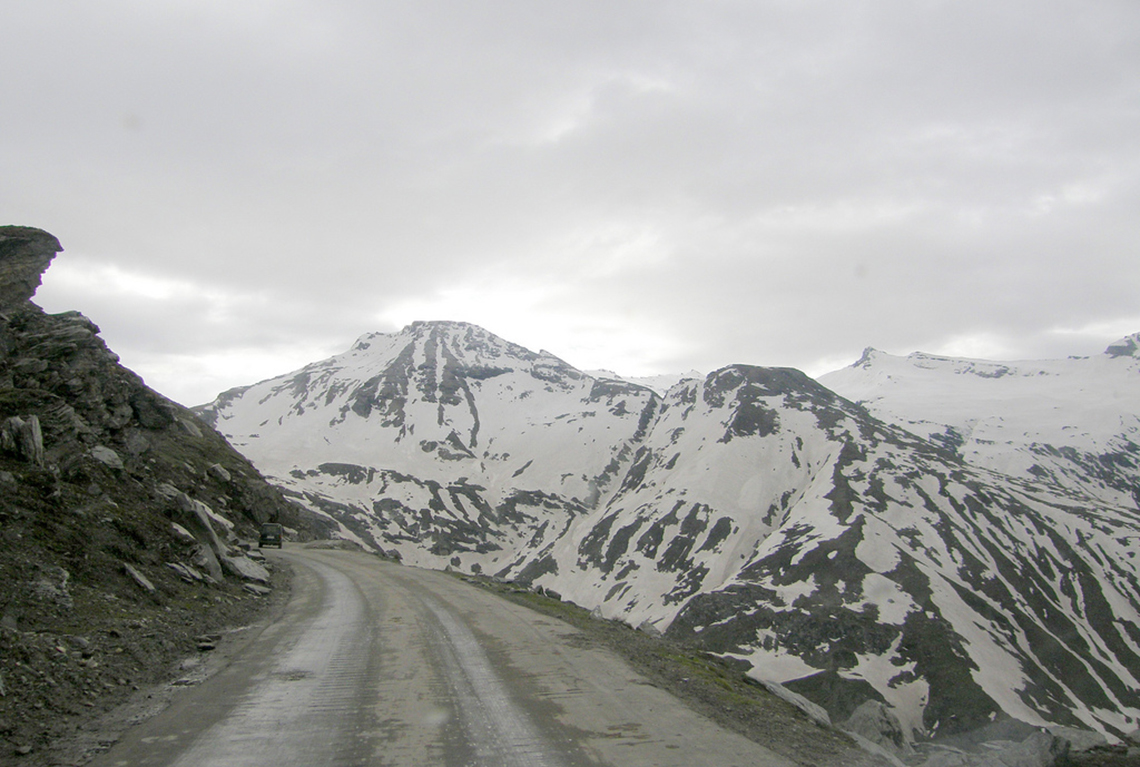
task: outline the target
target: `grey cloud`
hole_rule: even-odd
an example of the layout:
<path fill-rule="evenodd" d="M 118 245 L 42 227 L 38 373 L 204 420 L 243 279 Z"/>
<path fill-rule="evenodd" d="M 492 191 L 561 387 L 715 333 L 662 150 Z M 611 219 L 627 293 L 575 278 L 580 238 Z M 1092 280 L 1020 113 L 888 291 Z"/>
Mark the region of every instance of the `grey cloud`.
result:
<path fill-rule="evenodd" d="M 179 354 L 302 338 L 316 346 L 371 330 L 390 307 L 494 281 L 551 290 L 518 304 L 563 320 L 572 346 L 573 327 L 651 327 L 674 340 L 657 363 L 674 370 L 742 362 L 803 365 L 851 356 L 870 343 L 892 351 L 937 350 L 969 336 L 1000 338 L 1015 354 L 1072 353 L 1085 338 L 1053 331 L 1139 320 L 1135 212 L 1140 206 L 1140 8 L 1133 2 L 828 1 L 571 3 L 339 2 L 234 3 L 117 0 L 92 6 L 46 1 L 11 10 L 0 65 L 20 75 L 0 81 L 0 97 L 11 115 L 0 143 L 0 203 L 13 222 L 41 226 L 62 238 L 66 255 L 237 295 L 261 295 L 215 322 L 202 295 L 165 305 L 90 295 L 67 296 L 104 320 L 112 345 L 159 353 L 163 333 L 177 334 Z M 495 329 L 509 336 L 536 324 L 521 312 Z"/>

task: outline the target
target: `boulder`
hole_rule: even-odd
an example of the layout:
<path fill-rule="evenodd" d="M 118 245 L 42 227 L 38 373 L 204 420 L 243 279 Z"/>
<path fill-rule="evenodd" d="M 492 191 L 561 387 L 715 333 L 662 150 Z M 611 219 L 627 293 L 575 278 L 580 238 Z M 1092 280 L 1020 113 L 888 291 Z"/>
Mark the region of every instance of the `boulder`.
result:
<path fill-rule="evenodd" d="M 995 753 L 990 755 L 990 759 L 997 765 L 1001 767 L 1051 767 L 1055 764 L 1057 755 L 1055 751 L 1055 738 L 1046 732 L 1039 732 L 1033 734 L 1023 741 L 1009 744 Z"/>
<path fill-rule="evenodd" d="M 867 700 L 856 709 L 848 720 L 840 725 L 841 729 L 861 737 L 881 747 L 898 756 L 908 756 L 915 752 L 899 720 L 885 703 L 873 700 Z"/>
<path fill-rule="evenodd" d="M 822 707 L 810 701 L 805 697 L 794 692 L 783 685 L 769 680 L 757 679 L 757 681 L 773 694 L 798 708 L 819 724 L 830 727 L 831 721 L 828 712 Z"/>
<path fill-rule="evenodd" d="M 35 414 L 23 417 L 16 416 L 8 418 L 0 423 L 0 450 L 21 459 L 38 466 L 43 466 L 45 462 L 43 439 L 39 418 Z"/>
<path fill-rule="evenodd" d="M 1102 734 L 1097 732 L 1069 727 L 1057 726 L 1048 727 L 1048 733 L 1053 739 L 1052 750 L 1058 755 L 1067 755 L 1088 751 L 1095 748 L 1107 746 L 1109 740 Z"/>
<path fill-rule="evenodd" d="M 659 638 L 663 636 L 662 632 L 658 629 L 656 625 L 648 620 L 645 620 L 635 628 L 636 630 L 646 634 L 655 638 Z"/>
<path fill-rule="evenodd" d="M 173 562 L 167 562 L 166 565 L 172 570 L 184 581 L 188 583 L 201 582 L 204 580 L 204 576 L 192 567 L 181 563 Z"/>
<path fill-rule="evenodd" d="M 228 554 L 211 523 L 212 512 L 207 505 L 192 498 L 168 484 L 164 483 L 155 489 L 159 495 L 173 501 L 177 511 L 177 522 L 172 523 L 187 532 L 200 544 L 193 558 L 194 564 L 205 571 L 213 581 L 223 581 L 225 571 L 221 560 Z"/>
<path fill-rule="evenodd" d="M 124 467 L 123 461 L 116 451 L 103 445 L 95 445 L 89 452 L 90 456 L 97 461 L 114 470 L 122 470 Z"/>
<path fill-rule="evenodd" d="M 145 591 L 149 593 L 155 593 L 156 589 L 152 582 L 143 574 L 138 570 L 129 564 L 124 563 L 123 568 L 124 572 L 131 578 L 133 582 Z"/>
<path fill-rule="evenodd" d="M 244 556 L 221 556 L 219 558 L 223 568 L 226 572 L 246 581 L 254 581 L 260 583 L 268 583 L 271 576 L 265 567 Z"/>
<path fill-rule="evenodd" d="M 219 557 L 225 555 L 226 551 L 211 522 L 211 518 L 215 516 L 211 509 L 203 502 L 193 499 L 181 491 L 176 491 L 173 500 L 180 514 L 180 524 L 193 534 L 196 539 L 205 544 Z"/>
<path fill-rule="evenodd" d="M 183 526 L 172 522 L 171 525 L 171 529 L 177 539 L 184 543 L 195 543 L 197 539 Z"/>
<path fill-rule="evenodd" d="M 206 577 L 215 582 L 219 582 L 224 579 L 224 575 L 221 564 L 213 550 L 207 545 L 203 544 L 199 544 L 192 557 L 193 563 L 206 572 Z"/>
<path fill-rule="evenodd" d="M 37 577 L 30 584 L 33 598 L 45 603 L 70 610 L 74 604 L 68 588 L 70 577 L 70 573 L 62 567 L 53 565 L 45 566 L 36 565 L 35 568 Z"/>
<path fill-rule="evenodd" d="M 1058 764 L 1067 764 L 1072 755 L 1107 745 L 1107 740 L 1101 733 L 1057 726 L 1038 730 L 1021 740 L 990 740 L 977 742 L 969 754 L 954 748 L 940 748 L 919 764 L 923 767 L 1053 767 Z"/>

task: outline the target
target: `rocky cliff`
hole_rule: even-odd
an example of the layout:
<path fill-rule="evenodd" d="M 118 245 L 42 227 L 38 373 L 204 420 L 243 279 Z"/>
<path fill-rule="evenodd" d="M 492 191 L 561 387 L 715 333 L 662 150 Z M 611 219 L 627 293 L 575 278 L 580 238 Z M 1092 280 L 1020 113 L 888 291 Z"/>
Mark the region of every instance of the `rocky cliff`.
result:
<path fill-rule="evenodd" d="M 192 413 L 148 388 L 138 376 L 121 366 L 91 321 L 77 312 L 49 315 L 29 300 L 61 245 L 47 232 L 24 227 L 0 227 L 0 759 L 27 754 L 26 763 L 82 716 L 108 707 L 164 671 L 174 659 L 195 652 L 201 637 L 250 614 L 269 591 L 272 574 L 248 546 L 258 523 L 273 517 L 296 529 L 306 526 L 297 509 L 264 481 L 248 462 Z"/>

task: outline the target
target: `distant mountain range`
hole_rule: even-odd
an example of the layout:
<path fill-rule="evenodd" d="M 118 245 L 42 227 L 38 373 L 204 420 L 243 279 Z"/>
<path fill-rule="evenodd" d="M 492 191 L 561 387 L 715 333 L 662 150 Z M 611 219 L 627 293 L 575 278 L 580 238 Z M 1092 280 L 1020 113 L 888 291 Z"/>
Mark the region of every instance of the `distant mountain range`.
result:
<path fill-rule="evenodd" d="M 415 323 L 398 333 L 363 335 L 347 352 L 274 379 L 229 391 L 197 410 L 288 495 L 336 524 L 341 535 L 413 564 L 488 574 L 546 588 L 605 616 L 681 639 L 747 663 L 756 678 L 781 683 L 844 719 L 867 698 L 886 702 L 909 730 L 921 735 L 953 734 L 1011 717 L 1030 724 L 1062 723 L 1119 734 L 1137 729 L 1140 710 L 1140 589 L 1136 551 L 1140 530 L 1140 335 L 1125 339 L 1095 357 L 1035 363 L 998 363 L 867 352 L 855 365 L 816 381 L 793 369 L 733 365 L 704 376 L 683 377 L 667 390 L 577 369 L 546 352 L 536 353 L 464 323 Z"/>
<path fill-rule="evenodd" d="M 916 353 L 902 359 L 869 348 L 853 366 L 821 377 L 820 381 L 845 397 L 858 401 L 877 417 L 946 446 L 969 464 L 1067 489 L 1085 501 L 1136 508 L 1140 502 L 1140 333 L 1111 345 L 1101 355 L 1056 360 L 1008 363 L 948 358 Z"/>

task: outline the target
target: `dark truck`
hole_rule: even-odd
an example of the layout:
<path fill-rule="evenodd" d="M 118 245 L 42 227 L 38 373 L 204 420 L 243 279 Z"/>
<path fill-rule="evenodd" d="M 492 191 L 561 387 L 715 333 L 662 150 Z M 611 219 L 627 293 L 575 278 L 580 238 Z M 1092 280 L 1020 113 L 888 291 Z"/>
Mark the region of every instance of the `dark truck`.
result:
<path fill-rule="evenodd" d="M 281 548 L 283 544 L 283 528 L 281 524 L 275 523 L 265 523 L 261 525 L 259 539 L 259 548 L 269 546 L 274 546 Z"/>

